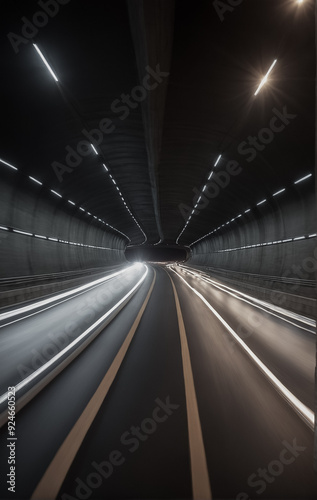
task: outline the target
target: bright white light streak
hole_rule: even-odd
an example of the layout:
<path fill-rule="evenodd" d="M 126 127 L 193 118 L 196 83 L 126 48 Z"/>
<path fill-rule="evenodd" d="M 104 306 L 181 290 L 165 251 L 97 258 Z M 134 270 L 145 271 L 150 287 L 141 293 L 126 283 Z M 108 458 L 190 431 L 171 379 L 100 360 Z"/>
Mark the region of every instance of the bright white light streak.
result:
<path fill-rule="evenodd" d="M 61 195 L 55 191 L 51 189 L 50 191 L 57 196 L 61 198 L 62 198 L 62 195 Z"/>
<path fill-rule="evenodd" d="M 259 86 L 254 94 L 255 95 L 259 94 L 258 93 L 266 82 L 267 82 L 269 74 L 270 74 L 277 61 L 277 59 L 275 59 L 270 67 L 268 71 L 262 80 Z"/>
<path fill-rule="evenodd" d="M 20 234 L 29 236 L 33 236 L 33 234 L 31 233 L 19 230 L 17 230 L 13 229 L 13 232 Z"/>
<path fill-rule="evenodd" d="M 69 200 L 68 199 L 68 203 L 70 203 L 70 204 L 75 206 L 75 203 L 73 201 Z"/>
<path fill-rule="evenodd" d="M 37 238 L 43 239 L 47 239 L 47 237 L 45 236 L 40 235 L 36 234 L 33 235 Z"/>
<path fill-rule="evenodd" d="M 36 379 L 39 375 L 45 371 L 57 361 L 63 357 L 67 353 L 75 347 L 82 339 L 86 337 L 109 317 L 118 307 L 125 302 L 128 297 L 132 295 L 135 290 L 140 286 L 147 276 L 148 270 L 147 265 L 145 272 L 141 278 L 131 290 L 100 318 L 81 334 L 72 342 L 47 362 L 24 379 L 15 386 L 15 392 L 17 392 L 29 384 L 32 380 Z M 0 404 L 4 402 L 7 398 L 8 393 L 4 393 L 0 398 Z"/>
<path fill-rule="evenodd" d="M 274 193 L 273 196 L 276 196 L 281 193 L 285 191 L 285 188 L 282 189 Z"/>
<path fill-rule="evenodd" d="M 103 166 L 108 173 L 108 169 L 106 165 L 104 163 Z"/>
<path fill-rule="evenodd" d="M 312 175 L 312 173 L 309 174 L 301 178 L 294 182 L 294 184 L 297 184 L 311 177 Z"/>
<path fill-rule="evenodd" d="M 30 176 L 28 177 L 34 182 L 40 185 L 43 185 L 41 184 L 43 183 L 38 180 Z"/>
<path fill-rule="evenodd" d="M 96 155 L 98 155 L 98 153 L 93 144 L 91 142 L 91 146 Z"/>
<path fill-rule="evenodd" d="M 247 213 L 251 211 L 251 209 L 248 209 L 243 212 L 246 213 Z"/>
<path fill-rule="evenodd" d="M 301 236 L 293 238 L 293 241 L 301 240 L 305 239 L 305 236 Z"/>
<path fill-rule="evenodd" d="M 4 230 L 9 231 L 9 228 L 2 226 L 0 226 L 0 230 Z"/>
<path fill-rule="evenodd" d="M 210 180 L 213 174 L 213 172 L 211 172 L 208 178 L 208 180 Z"/>
<path fill-rule="evenodd" d="M 268 200 L 265 199 L 257 203 L 257 207 L 258 206 L 266 202 Z"/>
<path fill-rule="evenodd" d="M 206 189 L 207 187 L 205 184 L 202 190 L 203 193 Z"/>
<path fill-rule="evenodd" d="M 298 328 L 303 329 L 315 335 L 316 333 L 310 329 L 301 326 L 285 318 L 287 317 L 301 322 L 312 327 L 316 327 L 316 321 L 301 315 L 292 312 L 277 306 L 275 306 L 270 303 L 257 299 L 254 297 L 241 292 L 233 288 L 223 284 L 220 284 L 211 279 L 203 273 L 198 274 L 188 270 L 188 274 L 193 274 L 199 277 L 204 281 L 211 284 L 218 289 L 223 291 L 230 295 L 259 309 L 281 319 L 286 322 L 290 323 Z M 245 248 L 251 248 L 253 245 L 249 245 Z M 183 269 L 183 265 L 179 267 Z"/>
<path fill-rule="evenodd" d="M 216 167 L 220 160 L 222 156 L 221 154 L 220 154 L 217 159 L 214 165 Z"/>
<path fill-rule="evenodd" d="M 85 212 L 85 209 L 81 207 L 79 207 L 80 210 L 84 212 Z"/>
<path fill-rule="evenodd" d="M 6 165 L 15 170 L 18 170 L 16 167 L 5 161 L 1 159 L 0 158 L 0 162 Z"/>
<path fill-rule="evenodd" d="M 312 234 L 308 235 L 308 238 L 312 238 L 317 236 L 317 233 Z"/>
<path fill-rule="evenodd" d="M 58 78 L 57 77 L 48 63 L 45 58 L 41 51 L 36 44 L 33 44 L 34 47 L 38 53 L 42 60 L 53 77 L 56 82 L 58 82 Z"/>
<path fill-rule="evenodd" d="M 300 401 L 294 394 L 289 391 L 269 369 L 253 352 L 222 317 L 197 290 L 187 283 L 181 275 L 175 271 L 174 271 L 184 282 L 204 303 L 223 325 L 241 346 L 250 357 L 269 380 L 275 388 L 293 408 L 300 416 L 310 428 L 312 430 L 314 430 L 314 412 Z"/>
<path fill-rule="evenodd" d="M 58 239 L 57 238 L 49 237 L 48 236 L 48 240 L 56 242 L 58 242 Z"/>

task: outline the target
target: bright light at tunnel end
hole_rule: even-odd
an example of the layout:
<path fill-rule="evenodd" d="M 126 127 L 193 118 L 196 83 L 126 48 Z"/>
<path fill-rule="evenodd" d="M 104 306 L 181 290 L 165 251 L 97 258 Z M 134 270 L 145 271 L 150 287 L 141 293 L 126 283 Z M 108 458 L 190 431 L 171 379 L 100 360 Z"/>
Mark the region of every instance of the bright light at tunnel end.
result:
<path fill-rule="evenodd" d="M 135 262 L 132 267 L 133 268 L 138 270 L 144 267 L 145 264 L 141 263 L 143 262 Z"/>

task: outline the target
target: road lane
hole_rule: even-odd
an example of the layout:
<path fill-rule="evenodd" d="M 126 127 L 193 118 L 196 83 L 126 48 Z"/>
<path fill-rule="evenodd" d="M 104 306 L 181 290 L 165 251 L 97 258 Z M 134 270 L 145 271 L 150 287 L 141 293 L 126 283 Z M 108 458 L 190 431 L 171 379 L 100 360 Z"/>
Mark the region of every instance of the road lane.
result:
<path fill-rule="evenodd" d="M 272 303 L 258 299 L 253 296 L 240 291 L 236 288 L 233 288 L 221 282 L 214 279 L 207 274 L 190 267 L 178 265 L 176 269 L 183 271 L 187 274 L 197 277 L 199 277 L 204 281 L 234 297 L 244 302 L 251 303 L 253 307 L 269 313 L 274 316 L 279 318 L 288 323 L 298 327 L 316 335 L 316 323 L 315 319 L 310 318 L 286 309 Z"/>
<path fill-rule="evenodd" d="M 40 500 L 43 498 L 55 498 L 78 451 L 84 439 L 104 400 L 107 395 L 127 352 L 136 331 L 138 327 L 153 290 L 157 273 L 155 273 L 150 289 L 142 306 L 127 336 L 112 363 L 109 369 L 99 385 L 96 391 L 83 412 L 57 452 L 55 456 L 42 478 L 32 496 L 32 500 Z"/>
<path fill-rule="evenodd" d="M 137 282 L 144 272 L 144 268 L 136 270 L 132 269 L 101 284 L 97 287 L 86 289 L 83 293 L 68 298 L 67 302 L 62 302 L 49 309 L 43 310 L 32 317 L 27 317 L 21 322 L 8 325 L 0 330 L 0 359 L 3 372 L 0 384 L 0 394 L 4 393 L 9 385 L 16 385 L 48 362 L 78 337 L 86 329 L 103 315 L 106 311 L 111 309 Z"/>
<path fill-rule="evenodd" d="M 189 441 L 189 446 L 191 466 L 192 487 L 194 500 L 204 499 L 208 500 L 212 498 L 209 477 L 206 460 L 205 450 L 202 433 L 199 413 L 194 382 L 185 326 L 177 292 L 174 284 L 171 278 L 177 314 L 180 337 L 186 399 Z"/>
<path fill-rule="evenodd" d="M 191 498 L 191 474 L 189 454 L 186 403 L 178 323 L 172 287 L 169 278 L 163 269 L 158 268 L 156 285 L 133 342 L 115 381 L 108 395 L 86 437 L 59 493 L 58 498 L 63 498 L 63 495 L 77 496 L 81 485 L 83 491 L 87 488 L 89 498 Z M 115 467 L 108 477 L 103 477 L 101 484 L 93 488 L 90 482 L 91 474 L 97 470 L 93 464 L 99 464 L 107 460 L 114 449 L 120 451 L 124 460 L 122 465 Z M 153 413 L 159 402 L 163 406 L 170 403 L 172 407 L 165 415 L 165 421 L 153 423 Z M 164 418 L 164 412 L 160 411 L 159 416 Z"/>
<path fill-rule="evenodd" d="M 314 409 L 314 398 L 316 354 L 316 338 L 314 334 L 286 322 L 267 312 L 254 308 L 251 304 L 241 301 L 212 285 L 192 276 L 186 275 L 186 281 L 206 298 L 247 345 L 288 389 L 301 401 L 312 410 Z M 231 349 L 236 350 L 235 344 L 231 343 Z"/>
<path fill-rule="evenodd" d="M 37 484 L 65 438 L 88 403 L 114 359 L 134 321 L 136 315 L 145 299 L 153 279 L 153 272 L 151 269 L 144 284 L 120 313 L 94 341 L 57 377 L 23 409 L 16 415 L 17 437 L 17 499 L 30 498 Z M 6 426 L 0 429 L 1 457 L 1 470 L 6 470 Z M 6 485 L 2 482 L 0 488 L 0 498 L 6 498 Z"/>
<path fill-rule="evenodd" d="M 170 272 L 179 302 L 178 309 L 170 278 L 162 266 L 155 266 L 157 277 L 153 291 L 130 346 L 99 410 L 93 404 L 93 410 L 97 412 L 79 448 L 57 495 L 58 499 L 105 498 L 172 499 L 199 498 L 195 484 L 191 438 L 191 413 L 197 400 L 196 414 L 201 424 L 200 450 L 204 447 L 212 498 L 243 500 L 256 499 L 311 500 L 317 495 L 313 470 L 313 433 L 276 391 L 253 362 L 233 340 L 223 324 L 189 288 L 174 273 Z M 79 356 L 17 415 L 17 495 L 11 498 L 30 498 L 58 451 L 91 400 L 126 338 L 150 289 L 154 274 L 150 266 L 145 282 L 121 312 Z M 226 320 L 234 322 L 234 312 L 240 313 L 239 320 L 248 318 L 246 311 L 240 311 L 241 302 L 219 290 L 210 291 L 210 285 L 193 279 L 194 283 Z M 6 470 L 6 428 L 0 430 L 2 470 Z M 267 339 L 268 351 L 275 348 L 265 330 L 259 333 L 258 350 L 262 341 L 264 353 Z M 192 369 L 192 399 L 186 387 L 186 365 Z M 294 374 L 302 362 L 291 357 L 287 364 L 291 375 L 294 360 Z M 283 323 L 277 318 L 269 318 L 276 333 Z M 3 483 L 0 488 L 0 498 L 7 497 Z M 183 351 L 187 341 L 187 362 Z M 268 321 L 267 313 L 262 312 L 264 320 Z M 303 393 L 307 392 L 302 378 Z"/>
<path fill-rule="evenodd" d="M 192 362 L 196 390 L 208 465 L 214 498 L 247 499 L 252 498 L 313 499 L 317 493 L 316 477 L 313 471 L 313 433 L 274 389 L 249 357 L 240 348 L 232 349 L 232 338 L 222 324 L 206 306 L 176 275 L 172 273 L 180 299 L 185 322 Z M 253 486 L 258 478 L 258 468 L 266 469 L 277 459 L 285 447 L 285 441 L 290 445 L 295 441 L 305 449 L 299 453 L 293 463 L 283 466 L 283 471 L 275 476 L 268 474 L 269 481 L 265 481 L 265 487 L 261 495 L 259 484 Z M 239 498 L 240 493 L 245 493 Z"/>
<path fill-rule="evenodd" d="M 0 317 L 0 329 L 11 324 L 16 323 L 34 315 L 68 301 L 68 300 L 82 294 L 86 291 L 94 288 L 108 281 L 114 277 L 122 275 L 133 268 L 135 266 L 120 266 L 119 269 L 112 271 L 104 272 L 102 276 L 94 279 L 93 276 L 88 282 L 63 291 L 58 292 L 42 297 L 25 302 L 16 304 L 14 307 L 8 308 L 5 310 L 1 310 Z"/>

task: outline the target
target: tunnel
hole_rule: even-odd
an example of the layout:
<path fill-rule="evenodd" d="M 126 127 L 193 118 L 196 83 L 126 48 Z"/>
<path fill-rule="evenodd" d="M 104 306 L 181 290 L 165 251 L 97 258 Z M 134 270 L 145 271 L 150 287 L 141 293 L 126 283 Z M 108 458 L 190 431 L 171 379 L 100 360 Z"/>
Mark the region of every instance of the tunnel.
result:
<path fill-rule="evenodd" d="M 315 162 L 316 30 L 314 0 L 17 0 L 2 3 L 2 131 L 0 157 L 0 321 L 1 363 L 0 422 L 1 498 L 44 500 L 103 499 L 186 500 L 309 500 L 317 498 L 316 367 L 316 286 L 317 250 Z"/>

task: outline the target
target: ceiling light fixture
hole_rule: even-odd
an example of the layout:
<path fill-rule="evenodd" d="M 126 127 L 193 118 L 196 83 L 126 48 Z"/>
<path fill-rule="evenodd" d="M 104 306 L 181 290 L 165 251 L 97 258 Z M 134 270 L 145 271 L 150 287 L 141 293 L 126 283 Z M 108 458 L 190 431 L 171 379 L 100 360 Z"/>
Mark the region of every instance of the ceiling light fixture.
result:
<path fill-rule="evenodd" d="M 15 170 L 19 170 L 17 168 L 5 161 L 1 159 L 0 158 L 0 162 L 6 165 Z"/>
<path fill-rule="evenodd" d="M 269 74 L 270 74 L 277 61 L 277 59 L 275 59 L 270 67 L 268 71 L 262 80 L 255 93 L 254 92 L 255 97 L 259 92 L 265 83 L 267 82 Z"/>
<path fill-rule="evenodd" d="M 312 173 L 309 174 L 301 178 L 294 182 L 294 184 L 297 184 L 311 177 L 312 175 Z"/>
<path fill-rule="evenodd" d="M 41 182 L 34 178 L 30 176 L 28 177 L 34 182 L 40 185 L 42 185 L 42 182 Z"/>
<path fill-rule="evenodd" d="M 282 189 L 274 193 L 273 196 L 276 196 L 281 193 L 285 191 L 285 188 Z"/>
<path fill-rule="evenodd" d="M 62 195 L 61 195 L 55 191 L 51 189 L 50 191 L 57 196 L 61 198 L 62 198 Z"/>
<path fill-rule="evenodd" d="M 221 154 L 220 154 L 217 159 L 215 164 L 213 165 L 216 167 L 220 160 L 222 156 Z"/>
<path fill-rule="evenodd" d="M 33 44 L 34 47 L 44 63 L 51 74 L 56 82 L 58 82 L 58 78 L 57 77 L 48 63 L 45 58 L 41 51 L 36 44 Z"/>
<path fill-rule="evenodd" d="M 92 143 L 91 142 L 91 146 L 96 155 L 98 155 L 98 153 L 96 149 Z"/>

